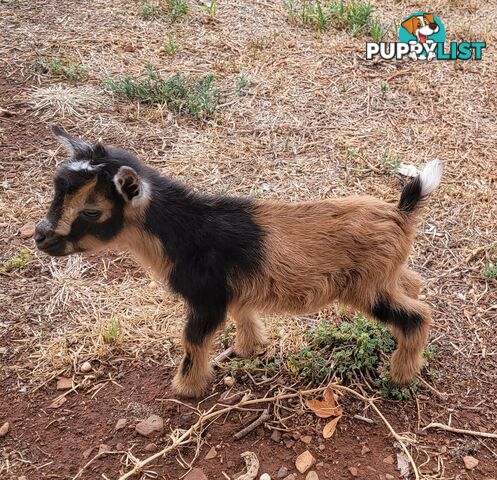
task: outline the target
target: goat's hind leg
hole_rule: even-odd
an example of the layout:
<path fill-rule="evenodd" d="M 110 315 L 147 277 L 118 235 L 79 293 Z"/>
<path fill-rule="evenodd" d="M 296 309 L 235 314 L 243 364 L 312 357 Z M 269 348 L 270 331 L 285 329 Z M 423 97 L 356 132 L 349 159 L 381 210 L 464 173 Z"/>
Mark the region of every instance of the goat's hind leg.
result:
<path fill-rule="evenodd" d="M 268 341 L 266 331 L 263 323 L 262 322 L 253 311 L 244 309 L 233 312 L 233 316 L 236 324 L 236 336 L 234 350 L 237 355 L 244 358 L 249 356 L 256 352 L 259 347 L 266 345 Z"/>
<path fill-rule="evenodd" d="M 393 382 L 399 385 L 406 385 L 412 382 L 420 371 L 423 351 L 428 339 L 431 317 L 430 309 L 426 304 L 400 292 L 386 293 L 380 295 L 370 312 L 380 321 L 389 324 L 398 344 L 397 348 L 393 354 L 391 361 L 390 376 Z"/>
<path fill-rule="evenodd" d="M 400 277 L 400 284 L 407 295 L 413 299 L 417 299 L 421 289 L 422 279 L 420 275 L 416 272 L 412 270 L 411 271 L 406 265 L 401 272 Z"/>

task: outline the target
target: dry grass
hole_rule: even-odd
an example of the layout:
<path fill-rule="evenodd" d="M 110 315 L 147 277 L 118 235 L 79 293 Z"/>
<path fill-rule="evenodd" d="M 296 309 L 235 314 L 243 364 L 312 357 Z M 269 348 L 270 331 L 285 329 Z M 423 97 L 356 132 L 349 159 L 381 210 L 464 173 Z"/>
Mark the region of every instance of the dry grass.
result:
<path fill-rule="evenodd" d="M 4 245 L 0 258 L 3 263 L 26 246 L 35 255 L 26 268 L 0 276 L 1 336 L 14 339 L 8 346 L 24 360 L 15 367 L 21 384 L 33 390 L 60 371 L 77 371 L 82 361 L 106 362 L 126 358 L 172 365 L 177 361 L 182 318 L 182 302 L 156 287 L 124 256 L 53 260 L 35 252 L 30 242 L 19 240 L 19 227 L 43 215 L 51 195 L 50 180 L 55 164 L 64 158 L 49 135 L 45 122 L 59 122 L 72 133 L 126 147 L 160 170 L 202 191 L 293 200 L 326 198 L 338 195 L 367 193 L 396 201 L 404 179 L 389 172 L 387 156 L 418 167 L 435 156 L 445 161 L 444 183 L 427 208 L 412 258 L 413 267 L 426 278 L 424 293 L 435 312 L 431 340 L 441 345 L 436 361 L 441 388 L 450 393 L 494 401 L 497 366 L 497 293 L 494 285 L 481 277 L 485 262 L 493 259 L 492 245 L 497 237 L 495 154 L 497 142 L 496 52 L 497 7 L 491 2 L 474 0 L 470 3 L 440 0 L 430 6 L 445 23 L 450 40 L 478 39 L 490 42 L 481 62 L 394 63 L 364 61 L 364 38 L 330 30 L 316 37 L 312 31 L 290 23 L 282 4 L 259 0 L 248 2 L 219 2 L 214 20 L 200 5 L 190 1 L 188 14 L 173 24 L 166 19 L 143 20 L 138 2 L 90 2 L 22 1 L 1 5 L 1 26 L 11 45 L 0 44 L 0 58 L 12 57 L 2 66 L 8 86 L 17 90 L 16 97 L 3 99 L 1 106 L 15 112 L 34 128 L 10 131 L 8 120 L 0 129 L 3 153 L 0 168 L 5 174 L 0 206 Z M 213 119 L 201 120 L 168 111 L 165 106 L 145 106 L 103 94 L 102 83 L 108 77 L 140 76 L 148 62 L 166 77 L 178 72 L 189 76 L 214 73 L 223 97 Z M 86 84 L 61 83 L 30 68 L 39 56 L 64 51 L 89 68 Z M 299 349 L 305 340 L 301 334 L 309 320 L 273 317 L 267 319 L 273 339 L 268 355 Z M 375 17 L 400 20 L 417 7 L 393 1 L 375 3 Z M 174 56 L 163 54 L 165 35 L 173 35 L 179 46 Z M 106 342 L 104 332 L 114 320 L 120 326 L 115 342 Z M 236 87 L 240 74 L 249 82 L 241 92 Z M 337 317 L 334 306 L 319 315 Z M 8 78 L 24 78 L 26 85 L 17 85 Z"/>

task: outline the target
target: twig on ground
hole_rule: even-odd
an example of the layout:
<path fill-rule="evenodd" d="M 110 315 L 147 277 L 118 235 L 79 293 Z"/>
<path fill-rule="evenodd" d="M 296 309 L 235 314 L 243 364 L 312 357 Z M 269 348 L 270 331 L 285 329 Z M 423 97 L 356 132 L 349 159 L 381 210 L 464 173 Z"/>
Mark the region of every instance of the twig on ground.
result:
<path fill-rule="evenodd" d="M 449 395 L 447 393 L 441 392 L 431 385 L 425 380 L 420 376 L 418 374 L 417 378 L 419 381 L 433 393 L 438 397 L 444 400 L 446 400 L 447 399 Z"/>
<path fill-rule="evenodd" d="M 213 359 L 212 364 L 215 365 L 216 365 L 222 362 L 231 356 L 233 352 L 233 347 L 229 347 L 224 351 L 219 354 Z"/>
<path fill-rule="evenodd" d="M 270 416 L 269 412 L 269 408 L 266 408 L 259 417 L 247 426 L 235 434 L 234 435 L 235 439 L 239 440 L 258 427 L 268 420 L 269 420 Z"/>
<path fill-rule="evenodd" d="M 354 418 L 365 422 L 370 424 L 374 424 L 375 422 L 375 421 L 369 418 L 356 414 L 355 416 L 354 414 Z"/>
<path fill-rule="evenodd" d="M 448 431 L 453 433 L 457 433 L 487 438 L 497 439 L 497 434 L 495 433 L 482 432 L 470 430 L 460 429 L 443 424 L 434 422 L 433 422 L 423 428 L 423 430 L 434 428 L 443 430 Z"/>
<path fill-rule="evenodd" d="M 117 454 L 122 454 L 127 452 L 121 451 L 106 451 L 104 452 L 100 452 L 87 462 L 72 479 L 72 480 L 76 480 L 81 476 L 85 469 L 97 459 L 102 456 L 106 455 Z"/>

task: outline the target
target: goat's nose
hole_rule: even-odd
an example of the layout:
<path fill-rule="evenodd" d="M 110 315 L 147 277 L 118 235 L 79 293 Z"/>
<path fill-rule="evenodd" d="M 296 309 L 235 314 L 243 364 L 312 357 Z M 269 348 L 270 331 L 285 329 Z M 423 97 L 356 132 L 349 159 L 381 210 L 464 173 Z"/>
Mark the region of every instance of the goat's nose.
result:
<path fill-rule="evenodd" d="M 47 240 L 54 236 L 54 231 L 52 226 L 48 220 L 42 219 L 36 226 L 34 240 L 39 247 L 41 245 Z"/>

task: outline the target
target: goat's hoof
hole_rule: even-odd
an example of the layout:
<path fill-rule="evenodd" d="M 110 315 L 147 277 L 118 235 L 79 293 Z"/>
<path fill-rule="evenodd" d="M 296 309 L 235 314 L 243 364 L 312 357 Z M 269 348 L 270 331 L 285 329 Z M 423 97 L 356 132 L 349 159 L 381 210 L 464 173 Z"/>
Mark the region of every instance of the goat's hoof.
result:
<path fill-rule="evenodd" d="M 390 371 L 390 377 L 393 383 L 400 386 L 406 386 L 412 383 L 416 378 L 420 370 L 419 360 L 416 358 L 415 360 L 406 358 L 397 352 L 394 352 L 391 362 Z"/>
<path fill-rule="evenodd" d="M 211 381 L 212 375 L 209 375 L 203 378 L 198 378 L 193 381 L 189 378 L 183 376 L 179 371 L 175 376 L 173 380 L 172 385 L 173 390 L 176 395 L 182 398 L 192 398 L 194 399 L 202 397 L 208 389 L 209 385 Z"/>
<path fill-rule="evenodd" d="M 236 356 L 243 358 L 249 358 L 257 353 L 262 349 L 269 343 L 268 339 L 264 338 L 257 341 L 245 342 L 235 340 L 235 343 L 233 347 L 233 350 Z"/>

